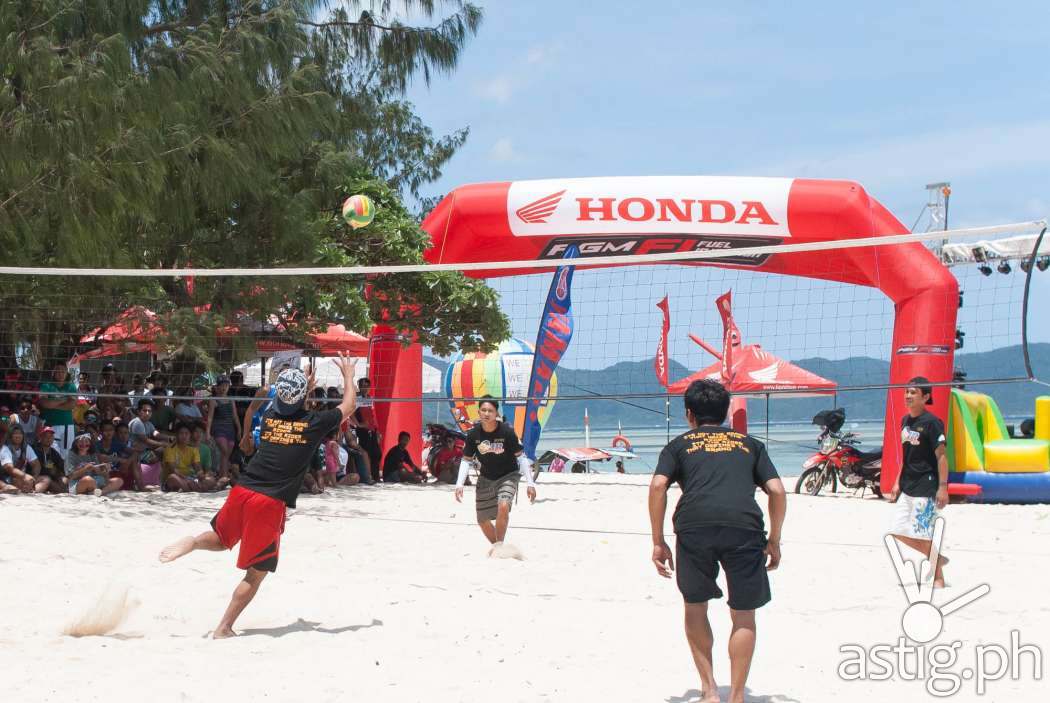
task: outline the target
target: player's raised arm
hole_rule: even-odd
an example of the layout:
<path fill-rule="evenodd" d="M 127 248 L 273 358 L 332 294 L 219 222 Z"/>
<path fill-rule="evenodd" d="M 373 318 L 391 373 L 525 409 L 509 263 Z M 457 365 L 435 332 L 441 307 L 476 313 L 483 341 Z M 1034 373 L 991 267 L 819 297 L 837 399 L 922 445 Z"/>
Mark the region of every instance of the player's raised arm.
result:
<path fill-rule="evenodd" d="M 341 352 L 335 362 L 335 363 L 342 373 L 344 389 L 342 400 L 339 406 L 343 419 L 345 419 L 353 413 L 356 408 L 356 391 L 354 381 L 354 374 L 357 362 L 356 358 L 351 358 Z"/>

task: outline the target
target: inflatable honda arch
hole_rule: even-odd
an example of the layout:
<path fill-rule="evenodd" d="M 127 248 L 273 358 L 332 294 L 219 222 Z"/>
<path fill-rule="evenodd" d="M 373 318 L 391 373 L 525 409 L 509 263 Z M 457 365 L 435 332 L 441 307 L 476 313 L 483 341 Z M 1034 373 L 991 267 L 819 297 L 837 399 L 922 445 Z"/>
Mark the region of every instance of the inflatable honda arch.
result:
<path fill-rule="evenodd" d="M 579 246 L 582 257 L 643 254 L 855 239 L 909 233 L 906 227 L 857 183 L 846 181 L 743 177 L 684 176 L 680 177 L 607 177 L 501 182 L 467 185 L 453 190 L 435 208 L 422 224 L 433 240 L 425 260 L 441 264 L 552 259 L 552 266 L 572 243 Z M 895 305 L 889 383 L 900 384 L 919 374 L 938 384 L 952 379 L 958 293 L 957 280 L 921 242 L 836 250 L 833 267 L 823 251 L 718 259 L 689 264 L 741 269 L 835 281 L 880 289 Z M 375 397 L 421 397 L 422 356 L 418 344 L 405 348 L 386 330 L 379 328 L 370 353 L 372 368 L 394 370 L 372 380 Z M 882 488 L 889 491 L 900 468 L 899 420 L 905 413 L 902 389 L 887 392 Z M 422 423 L 421 403 L 379 404 L 376 412 L 386 447 L 395 442 L 398 430 L 411 430 L 417 452 Z M 947 418 L 948 388 L 935 388 L 933 412 Z M 536 273 L 539 269 L 473 272 L 469 275 L 489 277 Z"/>

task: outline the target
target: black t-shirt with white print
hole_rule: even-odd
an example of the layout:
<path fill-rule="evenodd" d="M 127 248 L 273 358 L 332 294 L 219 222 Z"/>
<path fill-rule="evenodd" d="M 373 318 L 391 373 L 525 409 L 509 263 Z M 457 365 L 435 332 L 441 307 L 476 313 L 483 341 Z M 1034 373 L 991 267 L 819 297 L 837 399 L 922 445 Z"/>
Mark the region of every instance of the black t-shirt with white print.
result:
<path fill-rule="evenodd" d="M 944 425 L 940 419 L 928 411 L 924 411 L 920 416 L 914 418 L 909 414 L 903 418 L 901 424 L 902 430 L 901 435 L 903 450 L 902 470 L 899 481 L 901 492 L 912 497 L 935 497 L 939 486 L 938 463 L 935 449 L 945 443 Z"/>
<path fill-rule="evenodd" d="M 764 532 L 763 515 L 755 499 L 755 489 L 778 476 L 763 443 L 748 435 L 738 433 L 724 427 L 711 425 L 691 430 L 672 440 L 661 452 L 655 472 L 681 485 L 682 493 L 673 515 L 674 530 L 679 534 L 701 527 L 727 526 Z"/>
<path fill-rule="evenodd" d="M 259 447 L 243 472 L 239 486 L 282 500 L 290 508 L 294 508 L 301 484 L 322 440 L 342 422 L 342 412 L 337 409 L 316 412 L 301 410 L 291 415 L 278 415 L 273 407 L 264 414 L 261 422 Z"/>
<path fill-rule="evenodd" d="M 490 480 L 496 480 L 518 470 L 516 454 L 524 450 L 514 430 L 507 423 L 500 423 L 494 432 L 485 432 L 480 423 L 467 432 L 463 455 L 467 459 L 477 457 L 481 465 L 481 476 Z"/>

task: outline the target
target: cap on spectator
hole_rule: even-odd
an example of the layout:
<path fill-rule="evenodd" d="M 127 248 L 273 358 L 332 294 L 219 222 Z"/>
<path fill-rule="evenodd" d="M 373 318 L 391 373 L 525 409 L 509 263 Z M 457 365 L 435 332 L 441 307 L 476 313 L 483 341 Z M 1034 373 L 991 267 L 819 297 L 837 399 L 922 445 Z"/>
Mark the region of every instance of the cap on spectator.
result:
<path fill-rule="evenodd" d="M 106 363 L 102 368 L 102 373 L 106 373 L 107 371 L 114 372 L 115 368 L 113 364 L 111 363 Z"/>
<path fill-rule="evenodd" d="M 50 434 L 55 435 L 55 430 L 50 426 L 45 425 L 38 430 L 37 433 L 38 436 L 41 436 L 45 434 Z"/>
<path fill-rule="evenodd" d="M 230 384 L 231 382 L 230 377 L 224 374 L 217 376 L 215 384 L 216 385 Z"/>

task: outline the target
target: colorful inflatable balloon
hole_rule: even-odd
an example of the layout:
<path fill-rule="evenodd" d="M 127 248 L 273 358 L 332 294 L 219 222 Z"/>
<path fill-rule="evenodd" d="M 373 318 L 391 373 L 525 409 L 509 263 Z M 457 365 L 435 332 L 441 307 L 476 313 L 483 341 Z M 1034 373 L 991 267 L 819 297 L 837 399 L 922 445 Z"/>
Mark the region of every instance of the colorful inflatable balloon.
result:
<path fill-rule="evenodd" d="M 533 361 L 533 345 L 518 339 L 513 338 L 500 344 L 497 350 L 491 353 L 471 353 L 454 356 L 444 375 L 444 393 L 451 398 L 476 398 L 486 395 L 499 399 L 506 398 L 500 405 L 500 412 L 520 437 L 524 430 L 525 415 L 528 387 Z M 479 418 L 477 401 L 450 400 L 450 408 L 453 418 L 462 430 L 468 430 Z M 540 406 L 539 419 L 541 427 L 545 424 L 555 404 L 553 400 L 545 401 Z M 546 397 L 557 396 L 557 373 L 552 376 Z"/>
<path fill-rule="evenodd" d="M 345 200 L 342 206 L 342 215 L 346 222 L 355 230 L 368 225 L 373 221 L 375 213 L 375 206 L 371 199 L 367 196 L 358 194 L 350 197 Z"/>

